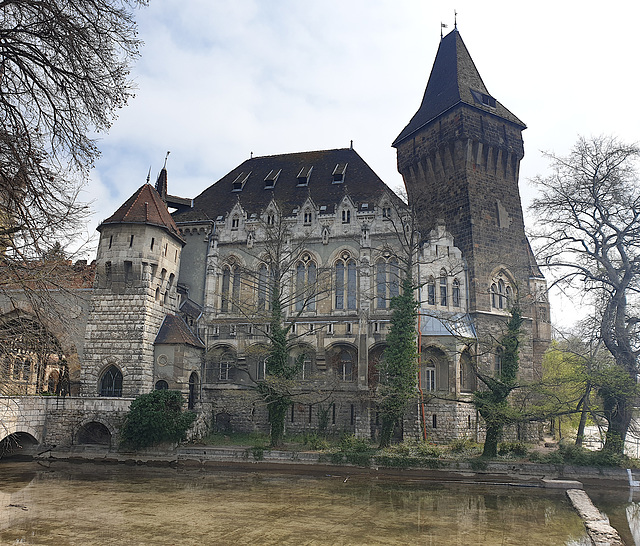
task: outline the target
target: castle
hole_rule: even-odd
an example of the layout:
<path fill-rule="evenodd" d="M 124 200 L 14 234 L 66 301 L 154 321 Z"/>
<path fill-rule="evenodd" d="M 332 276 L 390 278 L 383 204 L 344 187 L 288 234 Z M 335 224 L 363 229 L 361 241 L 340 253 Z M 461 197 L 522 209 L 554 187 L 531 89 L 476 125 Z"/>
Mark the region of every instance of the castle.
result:
<path fill-rule="evenodd" d="M 540 376 L 542 356 L 551 339 L 545 280 L 537 267 L 526 236 L 518 186 L 519 164 L 524 154 L 522 135 L 525 125 L 488 92 L 457 29 L 442 38 L 420 108 L 393 143 L 410 202 L 406 206 L 352 148 L 249 158 L 192 200 L 169 195 L 167 168 L 162 169 L 155 186 L 146 183 L 101 225 L 93 287 L 80 292 L 73 323 L 81 334 L 66 333 L 64 324 L 50 329 L 58 334 L 69 367 L 71 393 L 82 397 L 131 398 L 154 389 L 179 389 L 215 430 L 268 431 L 266 408 L 252 387 L 265 377 L 269 307 L 268 281 L 274 264 L 267 259 L 275 245 L 282 249 L 284 314 L 291 329 L 291 358 L 300 358 L 301 368 L 286 425 L 293 432 L 318 428 L 321 418 L 330 430 L 351 432 L 360 437 L 375 437 L 381 424 L 376 410 L 377 364 L 383 356 L 391 315 L 389 301 L 398 291 L 403 252 L 408 252 L 407 236 L 419 236 L 418 244 L 409 248 L 415 257 L 414 278 L 418 279 L 420 368 L 416 402 L 397 429 L 398 436 L 426 434 L 432 440 L 445 441 L 461 437 L 477 437 L 481 424 L 471 402 L 476 385 L 474 365 L 484 370 L 499 370 L 501 356 L 494 343 L 504 328 L 511 301 L 519 300 L 525 317 L 525 334 L 521 347 L 521 375 L 530 381 Z M 8 374 L 29 384 L 29 375 Z M 24 371 L 23 361 L 14 365 Z"/>

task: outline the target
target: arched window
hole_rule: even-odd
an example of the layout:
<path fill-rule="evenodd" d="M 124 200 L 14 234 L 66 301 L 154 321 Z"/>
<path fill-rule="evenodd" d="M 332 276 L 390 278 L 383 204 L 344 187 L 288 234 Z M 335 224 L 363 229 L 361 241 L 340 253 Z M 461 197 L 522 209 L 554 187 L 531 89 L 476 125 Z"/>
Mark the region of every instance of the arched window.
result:
<path fill-rule="evenodd" d="M 258 285 L 257 306 L 259 311 L 263 310 L 268 309 L 268 270 L 266 264 L 261 264 L 258 269 Z"/>
<path fill-rule="evenodd" d="M 499 277 L 492 283 L 490 288 L 491 304 L 492 308 L 502 310 L 508 310 L 513 303 L 514 291 L 508 279 L 507 280 L 502 272 Z"/>
<path fill-rule="evenodd" d="M 189 382 L 188 407 L 188 409 L 193 409 L 199 397 L 199 375 L 195 372 L 190 373 Z"/>
<path fill-rule="evenodd" d="M 225 265 L 223 269 L 221 294 L 222 298 L 221 312 L 229 312 L 238 310 L 238 304 L 240 293 L 240 271 L 238 266 L 232 265 Z"/>
<path fill-rule="evenodd" d="M 423 392 L 436 390 L 436 364 L 433 359 L 429 358 L 421 364 L 420 371 L 421 388 Z"/>
<path fill-rule="evenodd" d="M 353 381 L 353 377 L 354 367 L 353 357 L 349 351 L 342 350 L 339 354 L 337 370 L 340 380 L 345 381 Z"/>
<path fill-rule="evenodd" d="M 448 305 L 447 282 L 447 273 L 445 269 L 442 269 L 440 272 L 439 284 L 440 288 L 440 306 L 446 307 Z"/>
<path fill-rule="evenodd" d="M 351 212 L 351 211 L 347 209 L 343 209 L 342 212 L 342 223 L 345 224 L 350 224 Z"/>
<path fill-rule="evenodd" d="M 454 279 L 452 283 L 452 305 L 455 307 L 460 307 L 460 283 L 458 279 Z"/>
<path fill-rule="evenodd" d="M 122 397 L 122 389 L 123 377 L 121 372 L 115 365 L 111 365 L 104 373 L 100 381 L 100 388 L 99 390 L 100 396 L 111 397 Z"/>
<path fill-rule="evenodd" d="M 356 309 L 356 291 L 357 287 L 356 264 L 354 260 L 349 258 L 348 252 L 335 264 L 335 309 Z"/>
<path fill-rule="evenodd" d="M 435 282 L 434 277 L 430 276 L 427 282 L 427 304 L 430 305 L 435 305 Z"/>
<path fill-rule="evenodd" d="M 169 386 L 166 380 L 158 380 L 155 385 L 155 390 L 168 390 Z"/>
<path fill-rule="evenodd" d="M 382 258 L 376 263 L 376 293 L 377 291 L 376 306 L 379 309 L 386 309 L 391 299 L 399 294 L 399 273 L 398 260 L 392 257 L 388 262 Z"/>
<path fill-rule="evenodd" d="M 300 311 L 304 310 L 311 311 L 315 311 L 316 301 L 315 297 L 316 287 L 317 269 L 315 263 L 311 260 L 309 255 L 305 254 L 299 262 L 296 267 L 295 294 L 295 310 Z"/>

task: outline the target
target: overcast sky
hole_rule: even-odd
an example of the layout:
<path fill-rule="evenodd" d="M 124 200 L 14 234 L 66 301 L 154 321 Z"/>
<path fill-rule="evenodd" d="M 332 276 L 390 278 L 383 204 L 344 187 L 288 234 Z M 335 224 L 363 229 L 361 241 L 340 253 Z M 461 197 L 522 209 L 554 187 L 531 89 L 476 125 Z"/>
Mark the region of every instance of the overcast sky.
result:
<path fill-rule="evenodd" d="M 136 97 L 121 111 L 109 134 L 99 140 L 102 156 L 94 170 L 85 197 L 96 209 L 89 231 L 118 208 L 146 179 L 150 166 L 153 183 L 168 151 L 169 193 L 193 198 L 250 156 L 347 147 L 353 139 L 355 149 L 391 188 L 402 187 L 392 142 L 418 109 L 439 44 L 441 21 L 453 30 L 455 8 L 459 31 L 490 93 L 529 126 L 524 133 L 526 155 L 521 165 L 520 184 L 525 206 L 534 193 L 527 180 L 548 169 L 540 150 L 566 153 L 580 135 L 614 134 L 629 142 L 638 141 L 640 76 L 638 67 L 640 3 L 634 1 L 584 2 L 540 0 L 536 2 L 439 0 L 151 0 L 150 6 L 136 13 L 141 38 L 145 43 L 132 74 L 138 88 Z M 564 303 L 552 300 L 555 318 L 564 312 Z"/>

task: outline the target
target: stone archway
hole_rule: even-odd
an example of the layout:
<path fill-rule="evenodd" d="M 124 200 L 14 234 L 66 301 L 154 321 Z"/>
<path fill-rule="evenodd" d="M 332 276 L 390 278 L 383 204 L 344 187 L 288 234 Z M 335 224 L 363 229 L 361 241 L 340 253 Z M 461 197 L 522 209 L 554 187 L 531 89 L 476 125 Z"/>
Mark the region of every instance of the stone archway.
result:
<path fill-rule="evenodd" d="M 76 444 L 83 445 L 95 445 L 110 446 L 112 439 L 112 433 L 106 425 L 97 421 L 90 421 L 82 425 L 81 425 L 76 433 Z"/>
<path fill-rule="evenodd" d="M 8 435 L 0 441 L 0 458 L 10 457 L 12 458 L 19 457 L 31 457 L 36 454 L 39 443 L 38 439 L 29 432 L 17 431 Z"/>

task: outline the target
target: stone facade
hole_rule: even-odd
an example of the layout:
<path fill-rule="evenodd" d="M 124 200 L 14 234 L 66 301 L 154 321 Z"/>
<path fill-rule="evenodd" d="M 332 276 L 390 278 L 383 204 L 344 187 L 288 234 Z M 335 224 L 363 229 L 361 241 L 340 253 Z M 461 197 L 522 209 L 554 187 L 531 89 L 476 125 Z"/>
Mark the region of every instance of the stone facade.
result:
<path fill-rule="evenodd" d="M 181 390 L 199 413 L 197 431 L 268 431 L 267 410 L 254 388 L 265 376 L 268 351 L 269 280 L 277 268 L 286 268 L 278 286 L 286 324 L 290 327 L 290 355 L 302 363 L 286 425 L 289 433 L 321 429 L 375 438 L 381 425 L 376 403 L 379 361 L 383 357 L 391 318 L 390 299 L 398 292 L 403 260 L 410 248 L 419 310 L 418 338 L 420 362 L 415 401 L 396 432 L 396 436 L 423 436 L 438 443 L 464 437 L 479 439 L 483 428 L 471 403 L 476 384 L 475 364 L 486 370 L 499 370 L 500 360 L 495 341 L 504 331 L 511 305 L 518 300 L 526 318 L 521 353 L 521 376 L 529 381 L 541 374 L 541 357 L 551 338 L 545 280 L 538 269 L 525 234 L 518 185 L 519 163 L 524 154 L 522 135 L 524 124 L 489 94 L 456 30 L 443 38 L 421 107 L 394 143 L 410 202 L 403 204 L 352 148 L 257 157 L 246 160 L 193 200 L 167 195 L 167 169 L 162 169 L 155 188 L 145 183 L 119 210 L 101 224 L 95 279 L 81 345 L 81 398 L 47 404 L 47 440 L 64 443 L 113 441 L 128 399 L 161 387 Z M 267 259 L 275 245 L 280 245 L 279 260 Z M 407 245 L 407 237 L 415 236 L 419 245 Z"/>

